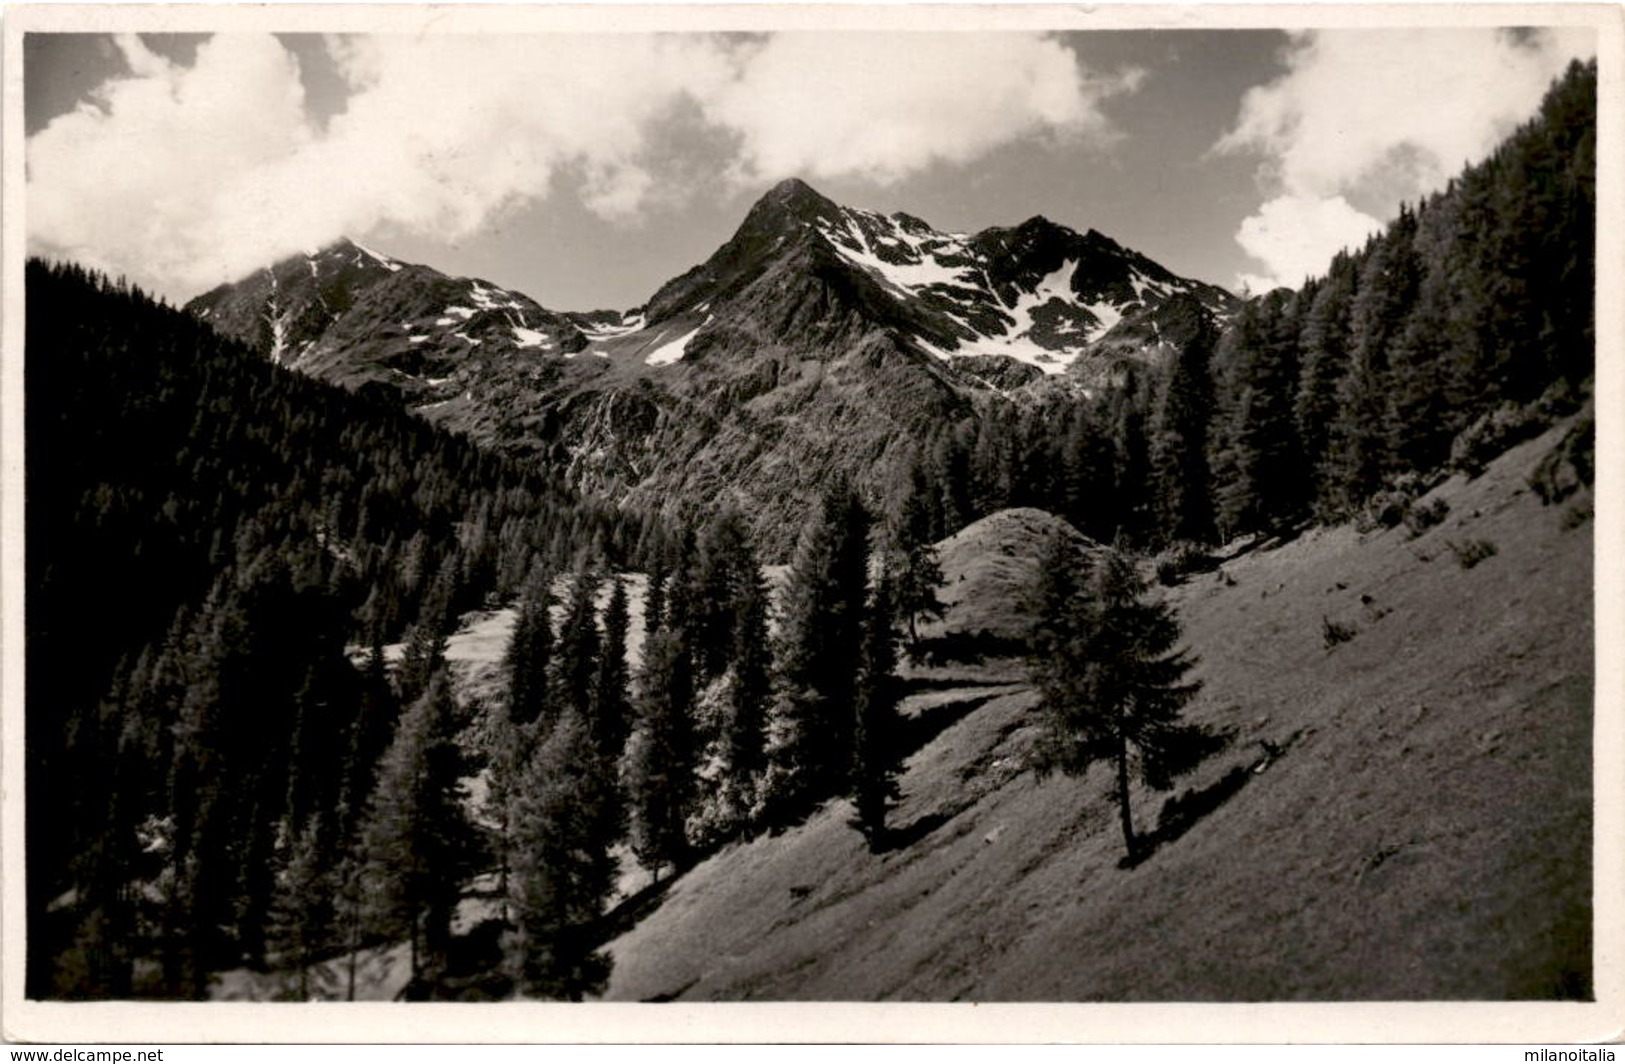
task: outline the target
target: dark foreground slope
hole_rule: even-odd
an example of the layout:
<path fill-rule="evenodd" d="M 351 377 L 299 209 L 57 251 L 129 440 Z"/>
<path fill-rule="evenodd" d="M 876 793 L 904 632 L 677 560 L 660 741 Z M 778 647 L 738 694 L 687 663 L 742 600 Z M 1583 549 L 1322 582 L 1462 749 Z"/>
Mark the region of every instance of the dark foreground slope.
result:
<path fill-rule="evenodd" d="M 1475 481 L 1450 480 L 1433 493 L 1449 501 L 1449 517 L 1414 539 L 1405 527 L 1364 534 L 1345 526 L 1240 555 L 1173 591 L 1205 686 L 1192 715 L 1233 732 L 1231 746 L 1182 784 L 1182 815 L 1166 819 L 1151 859 L 1125 871 L 1106 776 L 1039 781 L 1024 766 L 1033 700 L 1017 669 L 923 673 L 907 705 L 916 722 L 893 849 L 872 857 L 837 802 L 795 831 L 723 850 L 672 884 L 656 908 L 613 943 L 612 999 L 1210 1000 L 1543 999 L 1590 994 L 1592 626 L 1592 527 L 1583 510 L 1541 506 L 1525 479 L 1563 430 L 1512 450 Z M 1155 831 L 1163 796 L 1137 793 L 1140 828 Z M 1496 552 L 1465 568 L 1452 548 L 1492 542 Z M 1326 638 L 1329 619 L 1347 639 Z"/>

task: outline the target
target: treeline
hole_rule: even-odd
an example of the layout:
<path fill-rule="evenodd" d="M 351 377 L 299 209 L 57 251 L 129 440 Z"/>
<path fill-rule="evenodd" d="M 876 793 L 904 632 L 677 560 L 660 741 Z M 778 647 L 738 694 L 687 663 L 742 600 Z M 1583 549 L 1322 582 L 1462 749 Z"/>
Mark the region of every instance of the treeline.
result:
<path fill-rule="evenodd" d="M 1325 277 L 1249 299 L 1223 332 L 1200 328 L 1163 367 L 1123 366 L 1121 386 L 1091 397 L 1050 393 L 1026 404 L 1000 404 L 922 444 L 914 478 L 932 489 L 932 527 L 939 536 L 1007 506 L 1035 506 L 1059 514 L 1095 540 L 1155 549 L 1179 542 L 1210 543 L 1249 533 L 1280 533 L 1306 523 L 1359 518 L 1375 495 L 1416 489 L 1415 480 L 1446 467 L 1471 472 L 1486 458 L 1584 404 L 1594 369 L 1594 285 L 1596 63 L 1574 63 L 1548 93 L 1539 114 L 1443 190 L 1411 208 L 1360 250 L 1338 254 Z"/>
<path fill-rule="evenodd" d="M 121 282 L 35 261 L 27 266 L 27 693 L 29 993 L 41 996 L 197 995 L 206 971 L 264 960 L 281 867 L 315 828 L 331 839 L 355 833 L 402 706 L 413 707 L 433 685 L 409 660 L 442 637 L 459 611 L 517 590 L 535 569 L 561 566 L 580 551 L 621 562 L 660 537 L 634 518 L 572 498 L 560 485 L 413 418 L 378 390 L 351 394 L 284 371 Z M 409 661 L 392 683 L 385 679 L 381 646 L 406 635 Z"/>

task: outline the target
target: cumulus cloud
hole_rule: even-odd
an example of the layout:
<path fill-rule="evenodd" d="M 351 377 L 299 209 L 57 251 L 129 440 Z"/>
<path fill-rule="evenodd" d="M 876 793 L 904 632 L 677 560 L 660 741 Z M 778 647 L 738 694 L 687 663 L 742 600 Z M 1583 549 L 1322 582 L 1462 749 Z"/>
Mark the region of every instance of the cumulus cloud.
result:
<path fill-rule="evenodd" d="M 1308 277 L 1323 272 L 1335 250 L 1362 243 L 1367 236 L 1381 228 L 1382 222 L 1352 207 L 1341 195 L 1328 198 L 1285 196 L 1270 199 L 1253 215 L 1244 220 L 1235 239 L 1251 256 L 1269 265 L 1270 274 L 1243 274 L 1239 279 L 1252 293 L 1261 293 L 1282 285 L 1296 286 Z"/>
<path fill-rule="evenodd" d="M 1113 132 L 1098 108 L 1101 99 L 1137 86 L 1137 71 L 1107 78 L 1083 76 L 1075 54 L 1055 40 L 1027 34 L 920 33 L 906 37 L 856 33 L 790 33 L 773 37 L 745 53 L 739 76 L 706 104 L 709 116 L 742 136 L 741 174 L 751 179 L 802 174 L 814 177 L 859 176 L 887 184 L 938 162 L 963 164 L 1013 140 L 1035 135 L 1107 140 Z"/>
<path fill-rule="evenodd" d="M 94 99 L 53 122 L 27 142 L 28 219 L 31 235 L 65 254 L 145 280 L 190 277 L 194 261 L 209 254 L 220 234 L 199 222 L 228 212 L 237 187 L 256 170 L 278 167 L 311 146 L 301 87 L 293 60 L 272 38 L 220 37 L 199 49 L 196 65 L 184 71 L 155 55 L 133 36 L 116 40 L 133 75 L 105 84 Z"/>
<path fill-rule="evenodd" d="M 684 108 L 724 133 L 738 154 L 715 165 L 739 181 L 801 173 L 890 181 L 937 163 L 965 163 L 1018 138 L 1040 135 L 1108 139 L 1110 130 L 1097 105 L 1106 95 L 1131 89 L 1135 78 L 1093 79 L 1066 47 L 1041 35 L 786 35 L 763 38 L 697 35 L 369 36 L 330 38 L 326 49 L 350 90 L 344 107 L 323 125 L 310 116 L 296 59 L 272 37 L 222 33 L 201 44 L 190 66 L 156 55 L 133 36 L 117 40 L 130 72 L 102 84 L 91 102 L 54 120 L 27 142 L 29 232 L 34 248 L 120 272 L 179 299 L 283 256 L 387 224 L 447 242 L 465 238 L 507 210 L 543 200 L 567 187 L 589 209 L 609 219 L 636 216 L 666 181 L 650 151 L 652 133 Z"/>
<path fill-rule="evenodd" d="M 1388 215 L 1402 199 L 1414 200 L 1437 188 L 1466 165 L 1481 158 L 1537 108 L 1546 88 L 1572 58 L 1594 53 L 1594 32 L 1548 29 L 1531 32 L 1462 28 L 1316 31 L 1298 35 L 1292 42 L 1284 75 L 1245 93 L 1235 125 L 1214 146 L 1219 153 L 1255 152 L 1264 156 L 1259 178 L 1271 201 L 1243 223 L 1236 239 L 1268 271 L 1251 279 L 1296 285 L 1306 273 L 1320 273 L 1360 225 L 1350 199 Z"/>
<path fill-rule="evenodd" d="M 547 196 L 561 168 L 580 168 L 588 201 L 607 215 L 632 209 L 647 182 L 637 173 L 646 130 L 684 92 L 709 93 L 734 71 L 725 47 L 711 39 L 691 36 L 367 37 L 331 40 L 329 49 L 353 92 L 323 132 L 307 114 L 296 61 L 273 37 L 221 34 L 202 44 L 189 68 L 155 56 L 134 39 L 119 41 L 132 72 L 103 85 L 94 103 L 56 120 L 28 141 L 30 234 L 37 244 L 152 282 L 159 289 L 183 295 L 240 275 L 280 255 L 389 223 L 451 241 L 466 236 L 503 208 Z"/>

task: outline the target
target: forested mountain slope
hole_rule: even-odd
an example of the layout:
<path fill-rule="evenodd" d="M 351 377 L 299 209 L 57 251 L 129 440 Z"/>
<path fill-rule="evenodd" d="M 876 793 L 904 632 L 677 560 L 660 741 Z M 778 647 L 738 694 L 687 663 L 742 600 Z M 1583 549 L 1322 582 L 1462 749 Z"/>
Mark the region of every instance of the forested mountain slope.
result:
<path fill-rule="evenodd" d="M 166 953 L 164 980 L 173 992 L 205 968 L 262 952 L 274 879 L 267 871 L 279 837 L 320 816 L 331 847 L 358 813 L 399 708 L 379 669 L 357 668 L 347 652 L 410 635 L 430 645 L 462 609 L 518 587 L 534 567 L 564 565 L 582 549 L 624 557 L 642 530 L 628 517 L 579 502 L 562 486 L 408 415 L 387 391 L 347 392 L 277 367 L 184 314 L 73 267 L 28 268 L 27 716 L 30 823 L 31 992 L 104 995 L 132 993 L 130 960 Z"/>
<path fill-rule="evenodd" d="M 728 847 L 675 881 L 613 945 L 612 999 L 1045 1001 L 1490 1000 L 1586 997 L 1590 991 L 1592 630 L 1592 540 L 1585 507 L 1545 506 L 1527 480 L 1565 442 L 1566 424 L 1496 460 L 1479 479 L 1451 478 L 1425 500 L 1449 515 L 1416 537 L 1404 525 L 1362 533 L 1349 525 L 1242 552 L 1165 594 L 1179 609 L 1203 689 L 1189 714 L 1230 734 L 1230 745 L 1170 795 L 1136 791 L 1137 815 L 1157 847 L 1141 865 L 1123 869 L 1108 773 L 1040 781 L 1028 768 L 1036 721 L 1020 665 L 915 670 L 904 706 L 917 739 L 902 776 L 896 847 L 874 855 L 845 824 L 851 807 L 835 802 L 800 829 Z M 1003 540 L 997 556 L 1036 559 L 1039 541 Z M 1467 566 L 1472 544 L 1492 544 L 1495 552 Z M 950 588 L 966 569 L 946 566 Z"/>

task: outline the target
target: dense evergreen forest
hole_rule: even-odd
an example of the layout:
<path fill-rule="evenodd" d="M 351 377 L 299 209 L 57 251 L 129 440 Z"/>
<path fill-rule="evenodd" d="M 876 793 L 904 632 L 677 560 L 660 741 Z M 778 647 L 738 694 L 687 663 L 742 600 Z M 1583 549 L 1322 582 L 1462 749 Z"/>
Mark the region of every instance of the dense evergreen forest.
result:
<path fill-rule="evenodd" d="M 898 486 L 899 499 L 930 486 L 929 526 L 936 537 L 1007 506 L 1032 506 L 1056 513 L 1096 540 L 1152 549 L 1288 531 L 1311 521 L 1396 520 L 1404 497 L 1417 494 L 1418 480 L 1447 469 L 1472 472 L 1487 458 L 1585 403 L 1593 374 L 1596 66 L 1577 62 L 1549 92 L 1541 111 L 1489 156 L 1420 204 L 1403 206 L 1398 219 L 1360 248 L 1337 255 L 1326 276 L 1250 299 L 1224 330 L 1202 330 L 1163 366 L 1125 368 L 1123 386 L 1088 399 L 1058 390 L 1035 402 L 996 405 L 984 416 L 954 424 L 921 445 L 914 486 Z"/>
<path fill-rule="evenodd" d="M 662 529 L 417 421 L 376 385 L 351 393 L 287 373 L 138 291 L 70 266 L 28 265 L 27 443 L 29 995 L 41 997 L 206 997 L 211 973 L 237 967 L 288 972 L 287 997 L 306 998 L 309 963 L 353 956 L 364 943 L 410 942 L 414 997 L 585 997 L 604 985 L 606 917 L 623 851 L 659 879 L 734 837 L 790 827 L 834 795 L 854 798 L 855 826 L 875 851 L 891 845 L 885 816 L 896 795 L 900 650 L 921 651 L 916 622 L 937 610 L 935 541 L 1006 506 L 1047 508 L 1095 540 L 1166 555 L 1158 573 L 1172 580 L 1208 546 L 1244 535 L 1288 535 L 1312 522 L 1420 520 L 1408 503 L 1447 469 L 1464 472 L 1589 402 L 1592 372 L 1596 64 L 1574 64 L 1533 119 L 1497 151 L 1299 289 L 1252 298 L 1225 328 L 1202 328 L 1166 364 L 1127 369 L 1120 386 L 1092 395 L 1057 388 L 1002 404 L 920 441 L 912 476 L 875 500 L 830 489 L 772 602 L 746 514 L 727 508 L 693 530 Z M 464 610 L 509 601 L 518 609 L 501 695 L 486 706 L 459 700 L 444 659 L 446 637 Z M 457 933 L 453 916 L 471 878 L 494 874 L 501 915 L 478 935 Z M 647 572 L 640 665 L 629 665 L 628 572 Z"/>
<path fill-rule="evenodd" d="M 76 267 L 33 263 L 27 271 L 27 618 L 30 905 L 36 918 L 30 990 L 119 995 L 156 988 L 131 985 L 130 959 L 162 939 L 166 993 L 192 993 L 205 969 L 263 953 L 273 882 L 263 871 L 296 832 L 319 816 L 332 838 L 351 832 L 399 710 L 433 684 L 427 654 L 463 610 L 517 590 L 533 570 L 583 556 L 623 561 L 648 533 L 636 520 L 578 500 L 535 470 L 521 469 L 408 415 L 382 391 L 345 392 L 275 367 L 180 312 Z M 383 680 L 382 644 L 408 637 L 409 659 L 393 689 Z"/>

